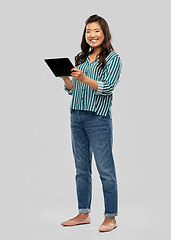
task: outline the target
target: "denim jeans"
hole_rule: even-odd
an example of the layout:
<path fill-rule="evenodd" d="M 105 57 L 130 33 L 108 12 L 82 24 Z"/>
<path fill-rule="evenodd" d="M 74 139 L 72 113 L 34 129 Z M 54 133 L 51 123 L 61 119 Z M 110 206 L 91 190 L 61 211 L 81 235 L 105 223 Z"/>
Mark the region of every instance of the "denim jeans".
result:
<path fill-rule="evenodd" d="M 75 110 L 71 110 L 71 133 L 73 153 L 75 161 L 76 173 L 76 184 L 78 204 L 79 213 L 87 213 L 91 212 L 92 186 L 92 153 L 93 151 L 96 164 L 100 177 L 102 184 L 104 200 L 105 207 L 105 211 L 104 215 L 107 217 L 112 217 L 117 215 L 118 211 L 118 200 L 117 183 L 115 167 L 112 150 L 113 142 L 112 124 L 112 120 L 108 113 L 107 117 L 98 115 L 92 112 Z"/>

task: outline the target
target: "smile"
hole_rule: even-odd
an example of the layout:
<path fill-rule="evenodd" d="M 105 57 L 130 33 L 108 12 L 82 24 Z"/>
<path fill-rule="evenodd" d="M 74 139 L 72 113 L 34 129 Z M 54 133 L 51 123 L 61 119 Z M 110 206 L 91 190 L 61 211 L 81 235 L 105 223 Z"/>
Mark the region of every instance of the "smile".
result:
<path fill-rule="evenodd" d="M 90 41 L 93 43 L 95 43 L 99 40 L 97 39 L 92 39 Z"/>

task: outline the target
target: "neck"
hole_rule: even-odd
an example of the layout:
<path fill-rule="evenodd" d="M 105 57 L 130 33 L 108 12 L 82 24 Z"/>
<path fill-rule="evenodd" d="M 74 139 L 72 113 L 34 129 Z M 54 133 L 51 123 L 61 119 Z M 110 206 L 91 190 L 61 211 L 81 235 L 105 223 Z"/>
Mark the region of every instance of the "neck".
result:
<path fill-rule="evenodd" d="M 101 47 L 97 48 L 94 48 L 93 52 L 92 53 L 97 56 L 101 51 Z"/>

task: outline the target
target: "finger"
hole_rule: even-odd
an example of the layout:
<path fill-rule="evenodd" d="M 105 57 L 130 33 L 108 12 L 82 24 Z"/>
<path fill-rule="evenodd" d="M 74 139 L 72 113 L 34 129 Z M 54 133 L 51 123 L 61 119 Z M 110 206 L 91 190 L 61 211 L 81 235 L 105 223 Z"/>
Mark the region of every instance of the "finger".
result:
<path fill-rule="evenodd" d="M 71 74 L 73 78 L 76 78 L 78 76 L 75 74 Z"/>
<path fill-rule="evenodd" d="M 79 69 L 75 67 L 70 70 L 72 71 L 78 71 Z"/>

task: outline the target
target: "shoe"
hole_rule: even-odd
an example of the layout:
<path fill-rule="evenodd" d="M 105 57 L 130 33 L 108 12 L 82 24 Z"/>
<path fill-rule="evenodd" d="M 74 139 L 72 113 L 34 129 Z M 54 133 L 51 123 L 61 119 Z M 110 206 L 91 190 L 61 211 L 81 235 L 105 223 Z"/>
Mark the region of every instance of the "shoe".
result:
<path fill-rule="evenodd" d="M 83 221 L 79 222 L 71 219 L 60 224 L 63 226 L 73 226 L 85 224 L 90 224 L 91 220 L 90 221 L 90 216 L 89 216 Z"/>
<path fill-rule="evenodd" d="M 114 225 L 110 226 L 101 225 L 99 228 L 99 232 L 107 232 L 111 231 L 116 228 L 117 228 L 117 224 L 115 223 Z"/>

